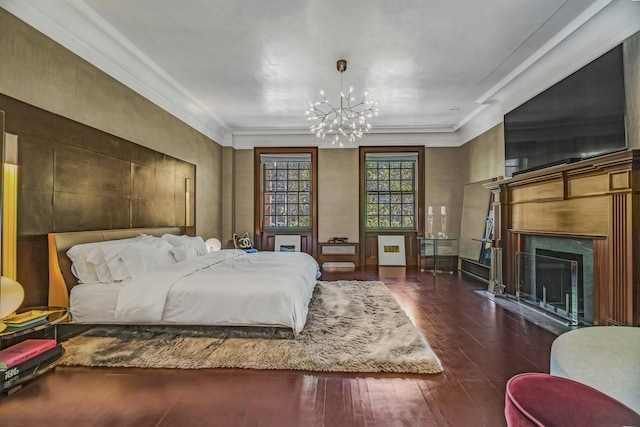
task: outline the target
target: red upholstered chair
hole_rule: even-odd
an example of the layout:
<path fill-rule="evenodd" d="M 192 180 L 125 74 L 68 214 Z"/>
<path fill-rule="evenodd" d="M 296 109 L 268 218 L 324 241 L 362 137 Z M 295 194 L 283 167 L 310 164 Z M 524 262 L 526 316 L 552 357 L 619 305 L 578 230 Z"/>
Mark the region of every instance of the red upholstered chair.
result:
<path fill-rule="evenodd" d="M 564 378 L 541 373 L 527 373 L 514 376 L 507 382 L 505 400 L 505 417 L 509 427 L 540 426 L 550 427 L 555 426 L 640 426 L 640 415 L 620 402 L 589 386 Z"/>

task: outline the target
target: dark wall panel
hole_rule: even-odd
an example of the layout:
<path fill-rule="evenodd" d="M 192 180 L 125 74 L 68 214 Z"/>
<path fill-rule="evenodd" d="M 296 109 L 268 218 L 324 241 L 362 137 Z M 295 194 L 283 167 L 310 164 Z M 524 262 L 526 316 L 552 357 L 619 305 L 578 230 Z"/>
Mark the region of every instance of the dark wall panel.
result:
<path fill-rule="evenodd" d="M 20 164 L 18 181 L 23 188 L 38 189 L 53 191 L 54 143 L 50 140 L 30 135 L 25 135 L 20 137 L 20 152 L 21 156 L 19 160 Z"/>
<path fill-rule="evenodd" d="M 147 166 L 136 164 L 132 164 L 132 198 L 150 201 L 155 199 L 156 190 L 156 173 L 155 166 Z"/>
<path fill-rule="evenodd" d="M 185 225 L 185 179 L 191 179 L 191 213 L 195 212 L 195 165 L 166 155 L 0 94 L 0 110 L 5 111 L 5 131 L 18 135 L 19 156 L 18 199 L 18 280 L 25 288 L 25 306 L 45 305 L 48 297 L 47 241 L 45 236 L 50 232 Z"/>
<path fill-rule="evenodd" d="M 149 166 L 151 167 L 155 167 L 155 159 L 156 161 L 155 151 L 148 148 L 141 146 L 137 145 L 131 148 L 131 153 L 130 151 L 131 158 L 131 162 L 136 164 Z"/>
<path fill-rule="evenodd" d="M 20 187 L 18 193 L 18 221 L 17 225 L 18 239 L 19 241 L 21 236 L 43 235 L 54 229 L 53 226 L 53 190 L 47 190 L 35 189 Z M 20 207 L 28 207 L 25 209 Z"/>
<path fill-rule="evenodd" d="M 17 243 L 18 261 L 17 268 L 18 280 L 23 286 L 25 290 L 25 295 L 24 306 L 46 305 L 48 297 L 48 288 L 36 285 L 41 282 L 43 277 L 48 277 L 48 266 L 46 262 L 42 262 L 42 253 L 47 254 L 47 241 L 40 236 L 36 235 L 32 236 L 20 236 Z"/>
<path fill-rule="evenodd" d="M 170 172 L 156 170 L 156 200 L 173 205 L 175 197 L 174 174 Z M 184 182 L 184 179 L 179 179 L 183 182 Z"/>
<path fill-rule="evenodd" d="M 99 155 L 99 179 L 100 183 L 99 194 L 102 196 L 107 196 L 117 198 L 131 198 L 131 162 L 114 158 L 103 155 Z"/>
<path fill-rule="evenodd" d="M 123 198 L 117 198 L 101 196 L 98 200 L 101 218 L 101 224 L 105 224 L 101 229 L 114 229 L 129 228 L 131 223 L 131 200 L 129 197 Z"/>
<path fill-rule="evenodd" d="M 157 212 L 155 206 L 155 202 L 152 200 L 136 199 L 132 199 L 132 227 L 138 228 L 139 227 L 149 227 L 156 222 Z"/>
<path fill-rule="evenodd" d="M 104 228 L 100 213 L 99 196 L 92 194 L 85 194 L 66 192 L 54 192 L 54 230 L 76 231 L 100 229 Z M 21 206 L 17 207 L 20 211 Z"/>
<path fill-rule="evenodd" d="M 60 192 L 95 195 L 100 193 L 100 175 L 99 154 L 97 153 L 63 144 L 57 143 L 54 148 L 55 154 L 54 188 L 56 192 Z"/>
<path fill-rule="evenodd" d="M 174 218 L 177 224 L 185 224 L 185 198 L 183 197 L 185 190 L 185 181 L 184 177 L 176 174 L 174 177 Z"/>

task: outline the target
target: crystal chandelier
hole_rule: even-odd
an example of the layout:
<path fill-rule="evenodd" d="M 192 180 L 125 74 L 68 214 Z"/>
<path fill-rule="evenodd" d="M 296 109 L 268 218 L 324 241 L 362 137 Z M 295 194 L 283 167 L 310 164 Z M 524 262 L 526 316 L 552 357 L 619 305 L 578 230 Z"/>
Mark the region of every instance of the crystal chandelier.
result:
<path fill-rule="evenodd" d="M 324 139 L 327 134 L 333 136 L 332 144 L 338 143 L 342 148 L 344 139 L 352 144 L 356 139 L 361 137 L 371 129 L 371 124 L 366 120 L 378 114 L 377 102 L 372 102 L 367 100 L 368 93 L 366 91 L 359 102 L 353 95 L 353 87 L 350 87 L 347 96 L 342 90 L 342 75 L 347 68 L 347 61 L 342 59 L 337 61 L 337 70 L 341 73 L 340 90 L 340 107 L 334 107 L 327 99 L 323 90 L 319 91 L 324 100 L 313 103 L 309 101 L 309 109 L 305 112 L 307 119 L 315 122 L 310 129 L 318 138 Z"/>

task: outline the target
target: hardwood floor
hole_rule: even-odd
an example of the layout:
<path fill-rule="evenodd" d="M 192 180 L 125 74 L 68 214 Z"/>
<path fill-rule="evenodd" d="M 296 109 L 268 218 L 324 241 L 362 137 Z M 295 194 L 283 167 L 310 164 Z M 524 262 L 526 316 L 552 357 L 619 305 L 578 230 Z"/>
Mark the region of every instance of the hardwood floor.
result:
<path fill-rule="evenodd" d="M 522 319 L 474 293 L 474 289 L 485 288 L 484 284 L 465 276 L 409 271 L 403 276 L 368 270 L 351 273 L 324 273 L 322 280 L 356 279 L 361 280 L 383 280 L 443 362 L 444 373 L 435 375 L 362 374 L 336 374 L 290 371 L 254 371 L 233 369 L 194 370 L 86 368 L 59 367 L 28 384 L 16 393 L 0 398 L 0 426 L 64 425 L 69 426 L 333 426 L 504 426 L 504 385 L 510 377 L 521 372 L 548 372 L 550 348 L 554 335 Z"/>

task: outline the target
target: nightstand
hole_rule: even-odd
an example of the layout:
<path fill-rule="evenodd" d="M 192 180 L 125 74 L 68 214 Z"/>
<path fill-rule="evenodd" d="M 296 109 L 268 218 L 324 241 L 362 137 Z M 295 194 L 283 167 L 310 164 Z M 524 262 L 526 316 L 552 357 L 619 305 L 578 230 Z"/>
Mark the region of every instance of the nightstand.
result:
<path fill-rule="evenodd" d="M 0 333 L 0 349 L 6 348 L 28 339 L 53 339 L 58 341 L 57 332 L 57 325 L 68 318 L 68 309 L 61 307 L 39 306 L 37 307 L 25 307 L 17 310 L 16 315 L 34 310 L 43 311 L 51 311 L 51 313 L 24 325 L 9 326 Z M 0 393 L 10 394 L 20 389 L 24 383 L 37 377 L 53 369 L 62 357 L 64 350 L 52 352 L 51 357 L 42 357 L 36 356 L 18 365 L 23 370 L 10 368 L 4 371 L 0 371 Z"/>
<path fill-rule="evenodd" d="M 322 266 L 326 263 L 340 263 L 333 265 L 340 266 L 345 266 L 349 263 L 353 264 L 352 269 L 360 267 L 359 252 L 359 243 L 353 243 L 349 242 L 345 243 L 336 243 L 320 242 L 319 246 L 318 263 Z"/>

